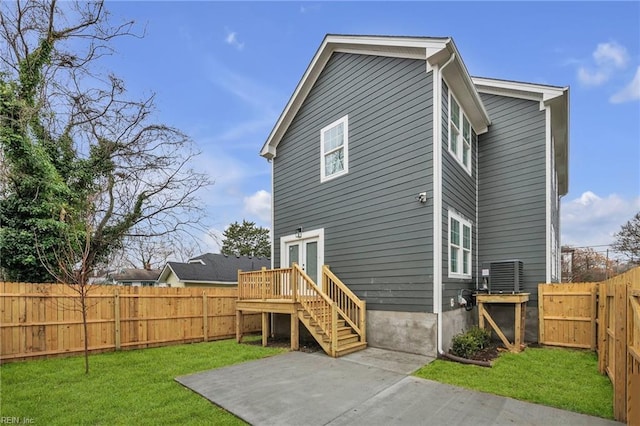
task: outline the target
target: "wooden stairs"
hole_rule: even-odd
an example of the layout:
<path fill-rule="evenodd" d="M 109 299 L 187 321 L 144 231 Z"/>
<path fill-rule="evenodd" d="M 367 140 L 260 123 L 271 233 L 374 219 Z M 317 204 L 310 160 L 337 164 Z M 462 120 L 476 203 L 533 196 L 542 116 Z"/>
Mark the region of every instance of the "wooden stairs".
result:
<path fill-rule="evenodd" d="M 319 315 L 317 316 L 311 311 L 303 309 L 298 311 L 298 317 L 301 322 L 328 355 L 335 357 L 343 356 L 366 348 L 367 344 L 343 318 L 338 318 L 334 327 L 331 323 L 333 329 L 337 331 L 337 346 L 333 348 L 331 336 L 326 333 L 319 324 L 326 318 Z"/>
<path fill-rule="evenodd" d="M 317 284 L 295 262 L 291 267 L 268 270 L 264 267 L 261 271 L 238 272 L 238 299 L 236 303 L 236 337 L 238 342 L 242 340 L 243 320 L 243 312 L 262 312 L 262 322 L 263 345 L 266 345 L 269 325 L 268 312 L 275 313 L 291 314 L 291 350 L 298 350 L 298 325 L 300 321 L 329 356 L 338 357 L 366 348 L 366 302 L 361 300 L 324 264 L 322 268 L 321 282 Z"/>

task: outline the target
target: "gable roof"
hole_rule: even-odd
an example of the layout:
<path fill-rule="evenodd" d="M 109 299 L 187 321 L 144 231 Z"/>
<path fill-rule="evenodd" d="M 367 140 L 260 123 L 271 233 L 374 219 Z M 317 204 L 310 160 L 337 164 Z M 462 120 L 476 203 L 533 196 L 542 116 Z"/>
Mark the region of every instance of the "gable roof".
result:
<path fill-rule="evenodd" d="M 429 72 L 433 68 L 447 63 L 447 67 L 443 70 L 443 75 L 456 93 L 475 130 L 480 134 L 486 132 L 490 120 L 478 93 L 455 45 L 452 38 L 379 36 L 341 35 L 327 34 L 324 39 L 271 132 L 260 153 L 264 158 L 271 159 L 276 156 L 277 147 L 334 51 L 337 52 L 425 60 L 425 72 Z"/>
<path fill-rule="evenodd" d="M 551 135 L 554 142 L 554 149 L 555 163 L 558 176 L 558 189 L 559 195 L 565 195 L 568 191 L 569 161 L 569 87 L 563 87 L 496 79 L 479 77 L 473 77 L 472 79 L 479 92 L 522 99 L 527 99 L 540 102 L 540 111 L 549 107 L 551 116 L 550 124 Z"/>
<path fill-rule="evenodd" d="M 271 264 L 270 259 L 266 258 L 243 256 L 229 256 L 221 254 L 207 253 L 189 260 L 189 263 L 175 262 L 167 262 L 158 279 L 158 283 L 166 280 L 170 272 L 173 272 L 181 282 L 237 282 L 237 276 L 238 270 L 249 271 L 261 269 L 263 267 L 269 268 Z"/>

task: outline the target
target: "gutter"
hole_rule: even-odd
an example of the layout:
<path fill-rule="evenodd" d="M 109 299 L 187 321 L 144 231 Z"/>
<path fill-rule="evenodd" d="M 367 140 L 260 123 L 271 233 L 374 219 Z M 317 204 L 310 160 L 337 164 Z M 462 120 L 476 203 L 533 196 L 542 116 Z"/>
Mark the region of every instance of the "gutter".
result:
<path fill-rule="evenodd" d="M 439 356 L 443 354 L 442 345 L 442 150 L 443 148 L 441 120 L 442 122 L 442 72 L 456 57 L 455 52 L 452 52 L 450 57 L 442 66 L 434 67 L 434 112 L 433 116 L 436 124 L 433 125 L 434 131 L 434 166 L 434 230 L 433 234 L 434 242 L 434 269 L 433 273 L 434 287 L 434 312 L 437 316 L 437 351 Z"/>

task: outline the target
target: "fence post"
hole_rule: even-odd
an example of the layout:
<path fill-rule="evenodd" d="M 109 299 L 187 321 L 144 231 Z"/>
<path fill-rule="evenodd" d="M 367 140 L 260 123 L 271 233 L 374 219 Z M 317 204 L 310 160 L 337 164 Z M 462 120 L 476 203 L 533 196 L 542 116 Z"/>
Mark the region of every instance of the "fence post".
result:
<path fill-rule="evenodd" d="M 208 322 L 207 301 L 207 295 L 206 291 L 203 291 L 202 295 L 202 299 L 203 321 L 203 340 L 205 343 L 208 339 Z"/>
<path fill-rule="evenodd" d="M 627 291 L 626 280 L 621 280 L 614 283 L 615 315 L 615 341 L 614 345 L 615 349 L 613 356 L 615 357 L 614 386 L 614 417 L 617 421 L 626 422 L 626 393 L 627 379 L 626 375 L 627 369 L 627 332 L 626 328 L 627 322 Z"/>
<path fill-rule="evenodd" d="M 119 291 L 117 288 L 114 295 L 114 316 L 115 346 L 115 350 L 121 350 L 121 331 L 120 308 L 120 304 Z"/>
<path fill-rule="evenodd" d="M 545 344 L 545 331 L 544 308 L 544 288 L 545 284 L 539 284 L 538 287 L 538 319 L 539 335 L 538 339 L 540 344 Z"/>

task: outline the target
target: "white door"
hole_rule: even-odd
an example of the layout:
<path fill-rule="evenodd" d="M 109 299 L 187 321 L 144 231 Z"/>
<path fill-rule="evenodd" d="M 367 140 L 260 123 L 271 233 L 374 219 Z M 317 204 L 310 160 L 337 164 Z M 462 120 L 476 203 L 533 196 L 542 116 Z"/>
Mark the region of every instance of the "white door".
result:
<path fill-rule="evenodd" d="M 319 282 L 319 275 L 318 238 L 313 239 L 308 239 L 291 242 L 286 243 L 286 265 L 290 267 L 295 261 L 317 285 Z"/>
<path fill-rule="evenodd" d="M 319 230 L 304 232 L 301 238 L 297 238 L 294 236 L 281 237 L 281 265 L 284 267 L 290 267 L 294 262 L 298 264 L 315 283 L 320 286 L 321 269 L 323 262 L 323 229 Z"/>

